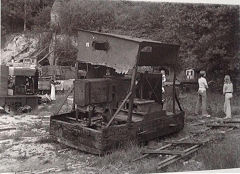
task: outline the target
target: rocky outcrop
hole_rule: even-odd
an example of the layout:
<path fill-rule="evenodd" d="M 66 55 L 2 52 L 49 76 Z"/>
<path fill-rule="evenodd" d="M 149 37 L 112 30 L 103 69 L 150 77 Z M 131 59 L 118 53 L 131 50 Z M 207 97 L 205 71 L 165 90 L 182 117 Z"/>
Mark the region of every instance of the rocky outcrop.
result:
<path fill-rule="evenodd" d="M 37 47 L 39 39 L 38 36 L 35 36 L 31 35 L 31 36 L 24 34 L 19 34 L 17 35 L 13 35 L 10 37 L 8 39 L 5 44 L 5 47 L 1 49 L 1 64 L 5 64 L 10 61 L 11 61 L 12 57 L 14 57 L 15 61 L 18 62 L 24 58 L 26 58 L 33 54 L 36 50 L 37 52 Z"/>
<path fill-rule="evenodd" d="M 16 62 L 18 62 L 24 58 L 30 57 L 35 54 L 33 53 L 39 50 L 39 41 L 42 36 L 45 37 L 44 33 L 37 34 L 35 33 L 33 34 L 12 34 L 8 36 L 5 36 L 3 41 L 1 45 L 1 55 L 0 64 L 5 64 L 10 61 L 11 61 L 12 57 L 14 57 Z M 49 52 L 53 51 L 55 50 L 56 44 L 59 44 L 70 43 L 72 46 L 77 47 L 77 39 L 75 36 L 71 36 L 64 34 L 56 34 L 55 36 L 53 31 L 51 42 L 49 48 Z M 58 26 L 59 28 L 59 19 L 60 15 L 59 14 L 64 3 L 68 2 L 70 0 L 55 0 L 51 12 L 51 25 L 52 29 L 57 29 Z M 50 54 L 48 58 L 50 65 L 54 65 L 56 56 L 54 53 Z M 42 45 L 40 47 L 44 47 L 47 45 Z"/>

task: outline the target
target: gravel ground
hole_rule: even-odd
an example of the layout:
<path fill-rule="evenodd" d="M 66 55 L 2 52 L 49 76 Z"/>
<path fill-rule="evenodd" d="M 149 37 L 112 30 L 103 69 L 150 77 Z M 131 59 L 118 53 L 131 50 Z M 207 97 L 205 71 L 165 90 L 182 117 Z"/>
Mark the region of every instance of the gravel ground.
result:
<path fill-rule="evenodd" d="M 99 168 L 94 166 L 94 162 L 98 161 L 100 157 L 78 151 L 62 145 L 52 140 L 48 133 L 49 127 L 49 120 L 51 113 L 47 111 L 55 106 L 47 105 L 41 105 L 39 113 L 15 115 L 14 113 L 9 114 L 0 114 L 0 171 L 1 173 L 5 172 L 36 173 L 104 173 L 104 168 Z M 227 128 L 214 129 L 208 130 L 205 124 L 213 122 L 220 122 L 221 119 L 215 118 L 203 118 L 196 116 L 186 116 L 186 122 L 184 130 L 177 134 L 150 142 L 147 146 L 154 148 L 161 147 L 164 141 L 167 141 L 179 139 L 183 137 L 190 136 L 193 141 L 202 141 L 210 138 L 216 141 L 224 138 L 226 133 Z M 164 171 L 180 171 L 199 170 L 204 169 L 203 164 L 195 158 L 194 160 L 190 158 L 184 161 L 180 161 L 178 165 L 180 164 L 181 168 L 172 166 Z M 136 164 L 130 162 L 129 169 Z M 240 135 L 239 131 L 235 131 L 235 135 Z M 69 104 L 63 107 L 68 108 Z M 143 159 L 146 161 L 152 159 Z M 240 118 L 240 116 L 236 116 L 236 118 Z M 121 173 L 121 170 L 117 172 Z"/>

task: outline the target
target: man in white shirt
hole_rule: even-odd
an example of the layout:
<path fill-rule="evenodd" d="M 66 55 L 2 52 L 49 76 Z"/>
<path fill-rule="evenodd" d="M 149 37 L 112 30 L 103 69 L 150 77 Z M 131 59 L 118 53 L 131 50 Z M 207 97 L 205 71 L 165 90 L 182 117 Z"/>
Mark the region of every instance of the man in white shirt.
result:
<path fill-rule="evenodd" d="M 205 77 L 206 75 L 205 71 L 200 71 L 200 78 L 198 80 L 199 87 L 198 92 L 198 97 L 196 106 L 195 110 L 195 114 L 198 115 L 198 111 L 199 113 L 201 102 L 202 104 L 202 115 L 207 117 L 211 117 L 210 116 L 207 112 L 207 99 L 206 90 L 208 89 L 208 85 Z"/>

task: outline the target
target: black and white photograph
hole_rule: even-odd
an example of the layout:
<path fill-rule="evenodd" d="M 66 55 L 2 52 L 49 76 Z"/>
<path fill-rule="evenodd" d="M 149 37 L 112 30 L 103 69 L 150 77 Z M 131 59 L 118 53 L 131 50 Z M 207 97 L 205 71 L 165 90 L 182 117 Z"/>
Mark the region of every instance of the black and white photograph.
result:
<path fill-rule="evenodd" d="M 0 70 L 0 174 L 46 174 L 50 173 L 77 174 L 134 174 L 157 173 L 190 173 L 194 171 L 209 172 L 240 172 L 240 2 L 233 0 L 226 1 L 156 0 L 1 0 L 1 47 Z"/>

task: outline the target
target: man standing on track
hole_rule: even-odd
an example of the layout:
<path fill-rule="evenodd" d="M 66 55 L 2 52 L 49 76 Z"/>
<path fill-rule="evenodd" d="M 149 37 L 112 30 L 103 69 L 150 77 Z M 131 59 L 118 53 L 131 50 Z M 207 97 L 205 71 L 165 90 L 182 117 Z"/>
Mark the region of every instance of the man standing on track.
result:
<path fill-rule="evenodd" d="M 198 80 L 199 87 L 198 92 L 198 97 L 196 106 L 195 111 L 195 113 L 197 116 L 200 109 L 200 105 L 202 105 L 202 116 L 209 117 L 211 116 L 207 113 L 207 96 L 206 92 L 208 88 L 208 86 L 207 81 L 205 77 L 206 77 L 206 72 L 204 71 L 200 71 L 200 78 Z"/>

